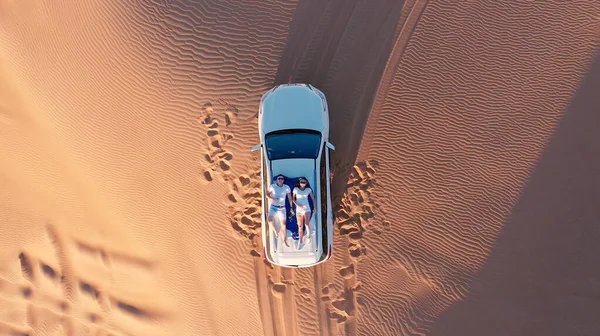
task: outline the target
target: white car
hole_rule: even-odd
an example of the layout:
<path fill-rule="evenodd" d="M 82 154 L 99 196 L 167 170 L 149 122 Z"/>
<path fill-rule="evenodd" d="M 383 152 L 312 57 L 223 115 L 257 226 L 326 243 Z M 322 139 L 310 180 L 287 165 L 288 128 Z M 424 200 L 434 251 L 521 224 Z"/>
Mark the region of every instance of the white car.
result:
<path fill-rule="evenodd" d="M 285 267 L 310 267 L 326 261 L 331 257 L 333 245 L 333 221 L 331 197 L 330 150 L 336 149 L 329 141 L 329 114 L 327 101 L 323 92 L 308 84 L 283 84 L 274 87 L 263 95 L 260 102 L 258 118 L 258 127 L 261 143 L 253 147 L 252 151 L 260 150 L 261 156 L 262 200 L 262 240 L 264 248 L 264 258 L 270 263 Z M 311 215 L 310 223 L 310 238 L 300 243 L 295 216 L 290 215 L 290 205 L 286 196 L 287 229 L 286 236 L 289 247 L 284 244 L 282 235 L 276 237 L 275 230 L 267 221 L 271 199 L 266 198 L 270 185 L 276 182 L 274 178 L 280 174 L 284 175 L 286 184 L 293 190 L 295 181 L 304 176 L 314 193 L 317 205 L 311 203 L 311 208 L 317 211 Z"/>

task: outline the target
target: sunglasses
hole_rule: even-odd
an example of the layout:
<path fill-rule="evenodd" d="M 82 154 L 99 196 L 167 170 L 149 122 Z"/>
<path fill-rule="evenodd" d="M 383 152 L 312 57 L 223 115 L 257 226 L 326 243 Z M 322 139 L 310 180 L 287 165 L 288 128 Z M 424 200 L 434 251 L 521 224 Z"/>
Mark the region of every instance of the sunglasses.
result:
<path fill-rule="evenodd" d="M 300 181 L 299 184 L 305 184 L 308 182 L 304 181 Z"/>
<path fill-rule="evenodd" d="M 278 178 L 276 179 L 278 180 L 283 180 L 285 179 L 280 177 Z"/>

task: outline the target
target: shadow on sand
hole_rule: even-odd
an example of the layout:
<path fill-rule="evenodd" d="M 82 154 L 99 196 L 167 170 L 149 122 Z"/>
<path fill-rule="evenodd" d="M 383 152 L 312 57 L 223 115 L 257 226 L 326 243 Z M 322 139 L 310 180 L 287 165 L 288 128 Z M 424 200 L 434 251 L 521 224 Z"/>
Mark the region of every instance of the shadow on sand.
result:
<path fill-rule="evenodd" d="M 469 296 L 447 309 L 433 325 L 431 335 L 600 335 L 600 183 L 600 65 L 599 55 L 575 95 L 536 167 L 496 242 L 488 260 L 481 271 L 472 282 Z"/>
<path fill-rule="evenodd" d="M 379 1 L 314 0 L 299 2 L 293 17 L 288 37 L 276 76 L 275 85 L 294 82 L 311 84 L 323 91 L 328 99 L 330 114 L 330 140 L 337 148 L 332 154 L 333 159 L 332 166 L 335 172 L 332 189 L 334 204 L 346 190 L 346 182 L 355 162 L 368 116 L 379 82 L 395 40 L 397 27 L 404 1 L 391 0 Z"/>

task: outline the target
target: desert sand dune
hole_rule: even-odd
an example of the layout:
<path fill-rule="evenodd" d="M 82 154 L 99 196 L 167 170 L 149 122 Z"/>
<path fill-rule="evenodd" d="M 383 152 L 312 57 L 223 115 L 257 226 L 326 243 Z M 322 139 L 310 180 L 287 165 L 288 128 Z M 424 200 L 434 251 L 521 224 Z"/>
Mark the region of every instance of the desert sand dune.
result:
<path fill-rule="evenodd" d="M 242 7 L 225 3 L 208 5 L 176 4 L 134 6 L 115 2 L 97 5 L 3 2 L 2 39 L 2 81 L 25 101 L 19 106 L 3 101 L 3 120 L 12 120 L 12 126 L 2 122 L 2 180 L 3 233 L 0 245 L 5 246 L 7 263 L 15 264 L 20 253 L 30 253 L 29 244 L 43 238 L 50 223 L 57 223 L 66 251 L 45 245 L 42 252 L 49 255 L 63 254 L 64 261 L 55 272 L 68 278 L 58 286 L 69 305 L 66 312 L 44 302 L 45 289 L 36 289 L 43 276 L 22 280 L 34 289 L 32 296 L 11 298 L 26 307 L 50 307 L 52 314 L 75 319 L 77 323 L 52 323 L 55 330 L 97 326 L 108 333 L 133 335 L 263 334 L 253 264 L 248 241 L 231 228 L 227 196 L 231 181 L 248 171 L 251 162 L 247 144 L 255 138 L 255 124 L 239 124 L 237 117 L 252 117 L 261 94 L 272 84 L 294 6 L 258 2 Z M 74 247 L 78 238 L 105 253 L 107 258 Z M 78 315 L 97 308 L 99 317 L 82 319 Z M 37 327 L 20 320 L 19 330 Z M 205 112 L 211 109 L 213 121 L 205 122 Z M 101 293 L 95 300 L 85 298 L 96 291 Z M 3 277 L 17 277 L 8 269 Z"/>
<path fill-rule="evenodd" d="M 290 29 L 274 83 L 308 82 L 327 92 L 332 130 L 331 138 L 337 149 L 333 155 L 335 176 L 333 182 L 334 203 L 341 204 L 343 197 L 348 205 L 343 209 L 345 216 L 361 215 L 363 210 L 359 207 L 352 207 L 350 197 L 359 195 L 360 191 L 349 179 L 352 174 L 361 134 L 367 119 L 371 102 L 399 28 L 404 9 L 401 2 L 393 1 L 368 2 L 364 1 L 331 1 L 327 2 L 299 2 L 290 25 Z M 357 309 L 354 294 L 358 284 L 351 265 L 363 248 L 357 241 L 349 243 L 337 235 L 334 239 L 337 250 L 329 264 L 318 266 L 313 269 L 300 269 L 295 271 L 301 289 L 306 288 L 301 294 L 302 300 L 297 300 L 298 312 L 298 335 L 309 334 L 326 335 L 342 333 L 355 333 Z M 306 279 L 311 279 L 311 285 L 306 284 Z M 337 224 L 347 230 L 347 225 Z"/>
<path fill-rule="evenodd" d="M 372 189 L 373 198 L 380 202 L 380 214 L 391 224 L 385 235 L 366 234 L 362 244 L 370 247 L 368 258 L 358 266 L 358 279 L 365 283 L 360 293 L 364 298 L 359 328 L 377 334 L 428 334 L 433 324 L 437 335 L 597 334 L 599 326 L 593 317 L 600 307 L 571 297 L 579 285 L 576 278 L 598 279 L 598 272 L 577 271 L 554 264 L 551 244 L 573 256 L 595 255 L 598 251 L 591 245 L 577 253 L 578 244 L 564 236 L 567 224 L 582 234 L 598 235 L 597 229 L 589 225 L 599 219 L 585 204 L 596 198 L 582 185 L 593 180 L 594 161 L 577 163 L 564 151 L 553 150 L 553 143 L 582 141 L 568 138 L 576 133 L 560 136 L 577 128 L 569 119 L 577 117 L 582 126 L 597 120 L 589 113 L 573 111 L 570 106 L 598 106 L 597 99 L 577 103 L 575 93 L 595 84 L 583 82 L 587 76 L 596 76 L 592 61 L 600 41 L 599 6 L 589 3 L 579 6 L 558 2 L 541 5 L 530 3 L 496 5 L 471 3 L 459 6 L 433 1 L 427 5 L 397 65 L 390 68 L 395 74 L 380 86 L 357 160 L 373 160 L 378 163 L 375 180 L 388 186 Z M 567 271 L 552 275 L 540 272 L 543 264 Z M 571 144 L 568 149 L 584 158 L 588 150 Z M 559 169 L 561 163 L 581 172 L 577 177 Z M 600 139 L 588 132 L 587 139 L 595 149 Z M 569 310 L 557 307 L 562 300 L 572 300 Z M 563 207 L 551 200 L 569 198 Z M 561 219 L 550 219 L 553 207 Z M 527 218 L 517 215 L 523 211 L 531 213 Z M 469 295 L 474 289 L 484 297 Z M 588 303 L 589 312 L 580 311 Z"/>
<path fill-rule="evenodd" d="M 97 3 L 0 1 L 0 335 L 438 335 L 598 334 L 597 284 L 600 278 L 594 264 L 596 254 L 598 174 L 597 87 L 600 6 L 594 2 L 447 3 L 419 1 L 219 1 L 134 3 L 119 1 Z M 278 268 L 263 261 L 260 234 L 260 186 L 258 158 L 248 150 L 258 141 L 255 115 L 261 95 L 274 84 L 306 82 L 323 89 L 329 100 L 334 151 L 335 245 L 333 259 L 312 269 Z"/>
<path fill-rule="evenodd" d="M 436 323 L 432 335 L 447 335 L 449 329 L 455 334 L 503 334 L 507 332 L 526 334 L 563 335 L 593 335 L 599 332 L 597 314 L 600 309 L 597 299 L 600 270 L 595 266 L 599 250 L 597 240 L 600 235 L 600 212 L 595 204 L 600 196 L 598 178 L 600 159 L 594 154 L 600 151 L 599 135 L 594 126 L 600 123 L 598 89 L 600 85 L 600 54 L 596 53 L 596 58 L 582 80 L 521 193 L 519 199 L 502 229 L 492 250 L 482 269 L 470 286 L 471 290 L 465 299 L 444 312 Z M 465 316 L 469 316 L 469 323 L 465 323 Z"/>

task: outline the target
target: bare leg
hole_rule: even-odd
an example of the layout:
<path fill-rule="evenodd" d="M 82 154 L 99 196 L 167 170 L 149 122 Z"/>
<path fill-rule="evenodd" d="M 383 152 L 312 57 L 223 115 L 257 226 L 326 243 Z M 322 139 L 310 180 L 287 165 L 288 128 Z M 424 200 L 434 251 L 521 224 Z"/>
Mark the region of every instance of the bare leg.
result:
<path fill-rule="evenodd" d="M 300 214 L 296 216 L 298 225 L 298 229 L 299 241 L 301 244 L 303 240 L 303 234 L 304 222 L 303 224 L 304 215 Z"/>
<path fill-rule="evenodd" d="M 304 222 L 306 223 L 307 231 L 307 238 L 310 238 L 310 222 L 311 214 L 310 210 L 304 214 Z"/>
<path fill-rule="evenodd" d="M 269 228 L 274 231 L 275 238 L 278 238 L 278 231 L 276 227 L 274 225 L 273 216 L 268 216 L 268 220 Z"/>
<path fill-rule="evenodd" d="M 279 213 L 277 217 L 278 217 L 281 227 L 281 234 L 285 245 L 289 247 L 289 246 L 287 242 L 287 237 L 286 216 L 284 211 L 282 215 L 282 213 Z"/>
<path fill-rule="evenodd" d="M 287 242 L 286 224 L 284 220 L 282 223 L 282 225 L 281 234 L 283 238 L 284 244 L 289 247 L 289 244 Z"/>

